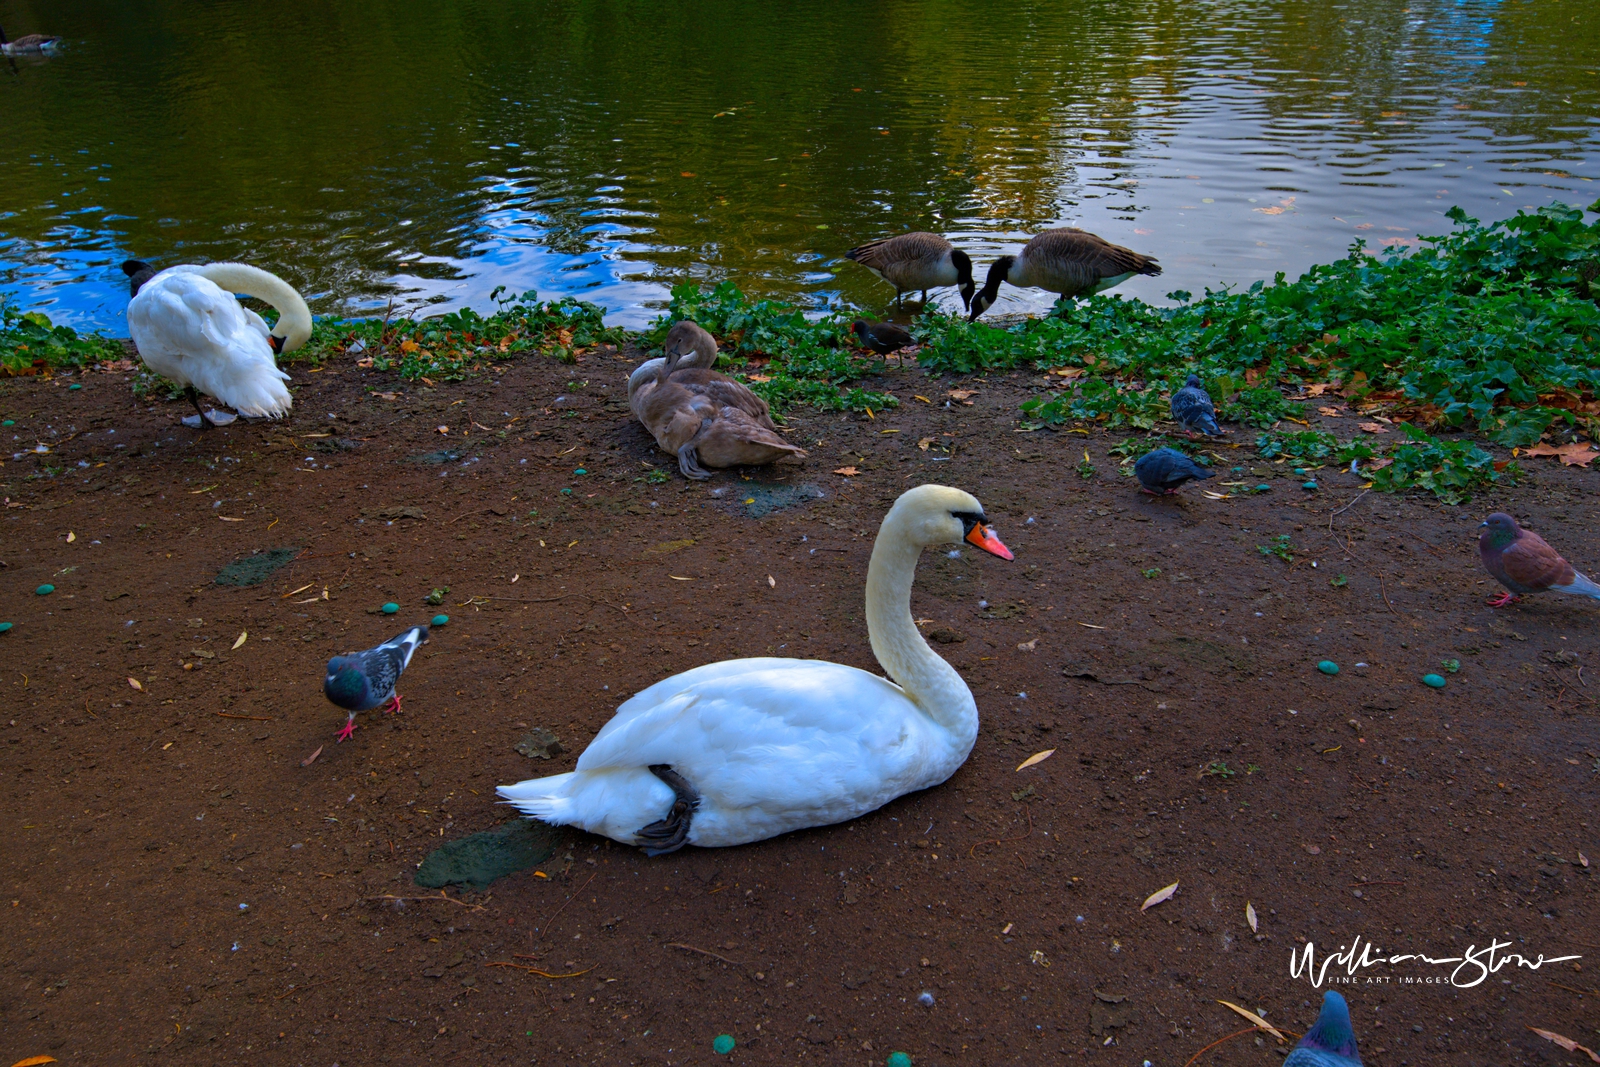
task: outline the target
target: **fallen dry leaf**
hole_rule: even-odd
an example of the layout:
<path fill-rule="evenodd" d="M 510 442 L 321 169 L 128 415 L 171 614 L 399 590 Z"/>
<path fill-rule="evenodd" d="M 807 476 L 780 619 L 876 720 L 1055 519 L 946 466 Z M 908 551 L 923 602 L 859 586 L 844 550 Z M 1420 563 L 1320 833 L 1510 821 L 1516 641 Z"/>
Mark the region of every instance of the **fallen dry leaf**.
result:
<path fill-rule="evenodd" d="M 1305 386 L 1305 393 L 1312 397 L 1321 396 L 1331 388 L 1330 383 L 1317 383 Z"/>
<path fill-rule="evenodd" d="M 1597 455 L 1589 443 L 1574 443 L 1558 446 L 1550 446 L 1542 442 L 1524 450 L 1527 456 L 1558 456 L 1563 465 L 1587 467 L 1589 463 L 1595 459 Z"/>
<path fill-rule="evenodd" d="M 1252 932 L 1258 931 L 1258 917 L 1252 903 L 1247 901 L 1245 912 L 1247 920 Z"/>
<path fill-rule="evenodd" d="M 1270 207 L 1252 209 L 1256 212 L 1271 215 L 1276 215 L 1284 213 L 1285 209 L 1280 206 L 1268 206 Z"/>
<path fill-rule="evenodd" d="M 246 642 L 248 634 L 248 631 L 242 631 L 241 633 L 233 644 L 231 650 L 236 650 L 243 646 Z"/>
<path fill-rule="evenodd" d="M 976 394 L 978 390 L 966 389 L 955 389 L 947 391 L 947 395 L 961 403 L 968 406 L 972 405 L 970 398 Z"/>
<path fill-rule="evenodd" d="M 1320 855 L 1321 851 L 1320 847 L 1314 844 L 1308 844 L 1303 846 L 1306 852 L 1307 852 L 1311 855 Z"/>
<path fill-rule="evenodd" d="M 776 584 L 775 580 L 772 575 L 767 575 L 767 580 L 770 588 L 775 588 Z"/>
<path fill-rule="evenodd" d="M 1317 407 L 1318 413 L 1326 417 L 1335 418 L 1342 417 L 1342 413 L 1339 409 L 1331 407 Z"/>
<path fill-rule="evenodd" d="M 1034 652 L 1036 648 L 1039 639 L 1037 637 L 1027 642 L 1017 644 L 1018 650 L 1029 652 Z"/>
<path fill-rule="evenodd" d="M 923 451 L 927 451 L 932 443 L 934 442 L 934 438 L 929 437 L 925 437 L 918 440 L 917 447 Z"/>
<path fill-rule="evenodd" d="M 1257 1014 L 1240 1006 L 1224 1000 L 1219 1000 L 1218 1003 L 1236 1012 L 1259 1027 L 1271 1033 L 1281 1042 L 1287 1040 L 1283 1034 Z"/>
<path fill-rule="evenodd" d="M 1376 459 L 1367 465 L 1367 471 L 1374 471 L 1382 469 L 1392 464 L 1394 459 L 1386 457 L 1380 459 Z"/>
<path fill-rule="evenodd" d="M 75 532 L 69 531 L 66 537 L 66 542 L 71 543 L 75 542 L 76 538 Z"/>
<path fill-rule="evenodd" d="M 1086 373 L 1085 368 L 1054 368 L 1049 373 L 1069 379 L 1081 376 Z"/>
<path fill-rule="evenodd" d="M 847 466 L 834 470 L 832 473 L 848 477 L 858 476 L 860 472 L 853 466 Z"/>
<path fill-rule="evenodd" d="M 1587 857 L 1580 851 L 1577 855 L 1582 866 L 1586 868 L 1590 865 Z"/>
<path fill-rule="evenodd" d="M 1141 906 L 1141 913 L 1172 898 L 1177 890 L 1180 883 L 1176 881 L 1170 885 L 1159 890 L 1149 896 Z"/>
<path fill-rule="evenodd" d="M 1370 434 L 1382 434 L 1388 432 L 1387 428 L 1382 425 L 1375 422 L 1363 422 L 1358 425 L 1361 430 Z"/>
<path fill-rule="evenodd" d="M 143 691 L 143 686 L 137 679 L 130 676 L 127 680 L 131 688 L 139 691 Z"/>
<path fill-rule="evenodd" d="M 749 381 L 757 383 L 765 383 L 772 380 L 771 376 L 752 374 L 747 376 Z"/>
<path fill-rule="evenodd" d="M 1057 750 L 1053 748 L 1035 754 L 1021 763 L 1016 769 L 1019 772 L 1024 769 L 1042 762 L 1050 757 Z"/>
<path fill-rule="evenodd" d="M 44 1064 L 58 1062 L 54 1057 L 46 1055 L 36 1055 L 18 1061 L 11 1066 L 14 1067 L 37 1067 Z"/>
<path fill-rule="evenodd" d="M 683 581 L 691 581 L 696 579 L 692 577 L 686 577 L 671 575 L 669 573 L 668 577 L 674 580 Z"/>
<path fill-rule="evenodd" d="M 1573 1040 L 1553 1032 L 1529 1026 L 1530 1030 L 1539 1036 L 1558 1045 L 1569 1052 L 1581 1052 L 1585 1054 L 1595 1063 L 1600 1063 L 1600 1056 L 1587 1047 L 1579 1044 Z"/>
<path fill-rule="evenodd" d="M 322 752 L 324 746 L 319 746 L 314 751 L 301 761 L 301 767 L 307 767 L 316 761 Z"/>

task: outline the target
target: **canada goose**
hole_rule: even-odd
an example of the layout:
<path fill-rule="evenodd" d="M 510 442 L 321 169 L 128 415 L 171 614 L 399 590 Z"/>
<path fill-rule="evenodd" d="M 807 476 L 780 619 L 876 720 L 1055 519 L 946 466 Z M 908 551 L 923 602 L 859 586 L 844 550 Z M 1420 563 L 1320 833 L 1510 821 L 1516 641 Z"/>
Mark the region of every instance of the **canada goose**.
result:
<path fill-rule="evenodd" d="M 975 285 L 970 257 L 941 236 L 927 232 L 914 232 L 872 241 L 845 252 L 845 257 L 861 264 L 896 288 L 896 303 L 900 302 L 903 292 L 920 290 L 925 303 L 928 289 L 952 285 L 957 286 L 965 309 L 970 305 Z"/>
<path fill-rule="evenodd" d="M 28 34 L 13 41 L 7 39 L 3 27 L 0 27 L 0 53 L 9 56 L 25 54 L 49 54 L 55 52 L 61 40 L 61 37 L 39 34 Z"/>
<path fill-rule="evenodd" d="M 870 648 L 889 677 L 820 659 L 742 658 L 708 664 L 657 682 L 623 703 L 579 758 L 574 771 L 500 786 L 497 793 L 523 812 L 551 824 L 575 826 L 660 855 L 690 844 L 707 848 L 758 841 L 800 828 L 840 823 L 876 809 L 896 797 L 945 782 L 967 758 L 978 732 L 978 710 L 971 690 L 960 674 L 930 648 L 912 619 L 910 599 L 916 564 L 925 547 L 966 545 L 1008 560 L 1014 557 L 992 530 L 979 500 L 957 488 L 924 484 L 902 494 L 881 522 L 865 578 L 865 613 Z"/>
<path fill-rule="evenodd" d="M 204 392 L 248 417 L 281 417 L 292 407 L 292 398 L 283 383 L 289 376 L 276 367 L 275 356 L 298 348 L 312 335 L 312 317 L 302 297 L 282 279 L 252 266 L 237 263 L 185 264 L 157 272 L 147 263 L 129 259 L 121 267 L 130 280 L 131 298 L 127 314 L 130 333 L 141 358 L 151 369 L 184 387 L 200 418 L 200 427 L 218 424 L 200 408 L 198 392 Z M 241 306 L 233 293 L 240 291 L 267 301 L 281 313 L 271 330 L 258 314 Z"/>
<path fill-rule="evenodd" d="M 990 267 L 984 287 L 973 298 L 968 321 L 975 320 L 996 301 L 1001 281 L 1019 287 L 1039 288 L 1059 294 L 1061 299 L 1099 292 L 1112 287 L 1136 274 L 1159 275 L 1162 271 L 1156 260 L 1074 227 L 1045 230 L 1033 237 L 1018 254 L 999 257 Z"/>

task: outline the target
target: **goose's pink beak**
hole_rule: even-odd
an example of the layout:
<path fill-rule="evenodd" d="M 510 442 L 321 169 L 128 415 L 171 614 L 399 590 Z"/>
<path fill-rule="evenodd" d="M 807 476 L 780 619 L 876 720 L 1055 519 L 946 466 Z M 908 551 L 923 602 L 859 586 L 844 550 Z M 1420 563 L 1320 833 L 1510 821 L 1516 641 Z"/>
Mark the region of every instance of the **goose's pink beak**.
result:
<path fill-rule="evenodd" d="M 969 543 L 1004 560 L 1014 560 L 1014 555 L 1001 541 L 991 527 L 981 524 L 975 524 L 965 539 Z"/>

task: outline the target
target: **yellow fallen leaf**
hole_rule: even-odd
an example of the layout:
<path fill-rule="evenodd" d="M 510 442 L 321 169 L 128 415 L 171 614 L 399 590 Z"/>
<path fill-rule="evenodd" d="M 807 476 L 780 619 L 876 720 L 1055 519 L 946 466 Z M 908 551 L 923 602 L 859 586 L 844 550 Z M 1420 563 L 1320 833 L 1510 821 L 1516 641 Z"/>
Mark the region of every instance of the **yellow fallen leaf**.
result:
<path fill-rule="evenodd" d="M 1571 1039 L 1553 1032 L 1529 1026 L 1530 1030 L 1539 1036 L 1558 1045 L 1569 1052 L 1584 1052 L 1594 1063 L 1600 1063 L 1600 1056 L 1590 1049 L 1577 1043 Z"/>
<path fill-rule="evenodd" d="M 248 634 L 248 631 L 242 631 L 241 633 L 233 644 L 231 650 L 236 650 L 243 646 L 246 642 Z"/>
<path fill-rule="evenodd" d="M 139 691 L 143 691 L 143 686 L 137 679 L 130 676 L 127 680 L 130 686 L 134 689 Z"/>
<path fill-rule="evenodd" d="M 221 521 L 238 522 L 245 521 L 241 518 L 222 516 L 218 516 Z"/>
<path fill-rule="evenodd" d="M 162 751 L 165 751 L 171 748 L 174 743 L 170 741 L 162 746 Z"/>
<path fill-rule="evenodd" d="M 1342 412 L 1336 408 L 1324 406 L 1318 406 L 1317 412 L 1325 417 L 1335 418 L 1342 417 Z"/>
<path fill-rule="evenodd" d="M 75 542 L 76 536 L 74 532 L 70 531 L 69 532 L 66 537 L 66 542 L 71 543 Z"/>
<path fill-rule="evenodd" d="M 1142 905 L 1140 910 L 1143 912 L 1170 899 L 1175 893 L 1180 883 L 1176 881 L 1170 885 L 1159 890 L 1149 896 Z"/>
<path fill-rule="evenodd" d="M 1252 903 L 1247 901 L 1245 912 L 1247 920 L 1252 932 L 1258 931 L 1258 917 Z"/>
<path fill-rule="evenodd" d="M 923 451 L 927 451 L 934 440 L 932 437 L 925 437 L 918 440 L 917 447 Z"/>
<path fill-rule="evenodd" d="M 280 599 L 286 599 L 291 596 L 308 589 L 312 588 L 315 583 L 308 583 L 281 596 Z"/>
<path fill-rule="evenodd" d="M 858 476 L 860 472 L 853 466 L 847 466 L 834 470 L 832 473 L 848 477 Z"/>
<path fill-rule="evenodd" d="M 919 400 L 925 403 L 930 403 L 931 405 L 931 400 L 929 398 L 919 395 L 914 395 L 914 399 Z"/>
<path fill-rule="evenodd" d="M 682 577 L 668 574 L 668 577 L 674 580 L 683 581 L 691 581 L 696 579 L 692 577 Z"/>
<path fill-rule="evenodd" d="M 301 766 L 305 767 L 310 765 L 319 757 L 323 750 L 324 746 L 320 746 L 301 761 Z"/>
<path fill-rule="evenodd" d="M 1021 763 L 1016 769 L 1019 772 L 1024 769 L 1042 762 L 1050 757 L 1056 750 L 1052 748 L 1035 754 Z"/>
<path fill-rule="evenodd" d="M 58 1062 L 56 1058 L 46 1055 L 36 1055 L 18 1061 L 11 1066 L 14 1067 L 37 1067 L 44 1064 Z"/>
<path fill-rule="evenodd" d="M 1218 1003 L 1236 1012 L 1259 1027 L 1271 1033 L 1281 1042 L 1287 1040 L 1283 1034 L 1264 1020 L 1261 1016 L 1249 1010 L 1227 1001 L 1219 1000 Z"/>
<path fill-rule="evenodd" d="M 570 542 L 566 547 L 570 549 L 580 542 L 577 540 L 573 540 L 575 541 Z"/>
<path fill-rule="evenodd" d="M 1590 865 L 1587 857 L 1580 851 L 1577 855 L 1582 866 L 1586 868 Z"/>

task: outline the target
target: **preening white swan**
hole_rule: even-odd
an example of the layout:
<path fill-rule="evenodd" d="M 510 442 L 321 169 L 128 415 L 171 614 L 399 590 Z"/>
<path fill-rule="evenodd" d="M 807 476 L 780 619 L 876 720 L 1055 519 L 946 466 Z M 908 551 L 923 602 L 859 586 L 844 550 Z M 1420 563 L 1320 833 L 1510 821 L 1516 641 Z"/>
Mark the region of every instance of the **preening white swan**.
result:
<path fill-rule="evenodd" d="M 894 681 L 851 667 L 823 661 L 755 657 L 709 664 L 663 680 L 626 701 L 580 757 L 574 771 L 500 787 L 498 793 L 524 812 L 554 825 L 573 825 L 658 854 L 689 844 L 714 847 L 748 843 L 800 828 L 842 822 L 869 812 L 900 795 L 942 783 L 964 762 L 976 738 L 979 717 L 972 693 L 957 672 L 926 645 L 910 613 L 909 598 L 917 560 L 924 547 L 965 542 L 1008 560 L 1013 556 L 988 526 L 979 500 L 959 489 L 925 484 L 904 493 L 885 516 L 877 536 L 866 579 L 866 615 L 872 651 Z"/>
<path fill-rule="evenodd" d="M 292 287 L 275 275 L 242 263 L 173 266 L 158 273 L 146 263 L 131 259 L 121 266 L 130 279 L 129 330 L 142 359 L 151 369 L 184 387 L 199 413 L 198 391 L 213 397 L 245 416 L 279 418 L 291 409 L 292 399 L 284 383 L 289 376 L 277 368 L 274 356 L 301 347 L 312 333 L 312 319 L 306 303 Z M 260 316 L 239 304 L 235 292 L 260 298 L 279 310 L 280 318 L 271 330 Z M 202 426 L 213 421 L 201 412 Z"/>

